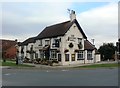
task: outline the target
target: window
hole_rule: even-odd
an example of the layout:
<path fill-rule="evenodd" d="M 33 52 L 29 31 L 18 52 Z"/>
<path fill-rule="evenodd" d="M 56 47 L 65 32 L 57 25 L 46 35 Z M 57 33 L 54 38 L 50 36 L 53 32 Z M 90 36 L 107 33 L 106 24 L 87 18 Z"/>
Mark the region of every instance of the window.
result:
<path fill-rule="evenodd" d="M 92 51 L 87 51 L 87 60 L 92 60 L 93 59 L 92 56 Z"/>
<path fill-rule="evenodd" d="M 65 61 L 69 61 L 69 54 L 65 54 Z"/>
<path fill-rule="evenodd" d="M 78 48 L 81 49 L 83 48 L 82 41 L 82 39 L 80 38 L 78 38 Z"/>
<path fill-rule="evenodd" d="M 84 58 L 84 52 L 83 51 L 79 51 L 77 55 L 77 60 L 83 60 Z"/>
<path fill-rule="evenodd" d="M 50 45 L 50 41 L 49 40 L 45 40 L 45 45 Z"/>
<path fill-rule="evenodd" d="M 52 52 L 51 50 L 51 57 L 52 59 L 56 59 L 57 57 L 57 53 L 54 49 Z"/>
<path fill-rule="evenodd" d="M 30 50 L 31 51 L 33 51 L 33 45 L 31 45 Z"/>
<path fill-rule="evenodd" d="M 24 46 L 21 46 L 21 53 L 24 53 Z"/>
<path fill-rule="evenodd" d="M 61 54 L 58 54 L 58 61 L 61 61 Z"/>
<path fill-rule="evenodd" d="M 39 40 L 39 46 L 42 46 L 42 40 Z"/>
<path fill-rule="evenodd" d="M 37 60 L 38 56 L 38 53 L 35 53 L 35 57 Z"/>
<path fill-rule="evenodd" d="M 82 39 L 80 38 L 78 38 L 78 44 L 82 44 Z"/>
<path fill-rule="evenodd" d="M 71 57 L 72 57 L 72 61 L 75 61 L 75 54 L 72 54 Z"/>
<path fill-rule="evenodd" d="M 44 57 L 44 52 L 43 51 L 39 51 L 40 55 L 40 58 L 43 59 Z"/>
<path fill-rule="evenodd" d="M 59 47 L 59 39 L 54 39 L 53 42 L 52 46 L 53 44 L 53 47 Z"/>

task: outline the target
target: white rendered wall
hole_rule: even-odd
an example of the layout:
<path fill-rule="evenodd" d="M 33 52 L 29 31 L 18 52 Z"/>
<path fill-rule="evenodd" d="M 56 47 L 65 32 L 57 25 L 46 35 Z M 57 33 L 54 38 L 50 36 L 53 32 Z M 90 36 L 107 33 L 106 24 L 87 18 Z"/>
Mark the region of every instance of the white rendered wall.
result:
<path fill-rule="evenodd" d="M 21 46 L 19 46 L 18 51 L 19 51 L 18 56 L 21 56 Z"/>
<path fill-rule="evenodd" d="M 77 61 L 77 55 L 74 51 L 75 49 L 79 49 L 78 46 L 78 38 L 82 38 L 82 42 L 83 48 L 80 50 L 84 50 L 84 39 L 78 28 L 76 24 L 74 23 L 67 32 L 64 37 L 61 38 L 61 46 L 62 60 L 62 65 L 78 64 L 83 63 L 84 63 L 84 60 L 81 60 Z M 65 55 L 64 50 L 67 49 L 70 51 L 65 54 L 69 54 L 69 61 L 66 62 L 65 59 Z M 75 38 L 74 41 L 68 41 L 68 37 L 71 37 L 71 35 L 74 35 Z M 71 61 L 71 54 L 75 54 L 76 58 L 75 57 L 75 61 Z M 69 45 L 71 42 L 74 46 L 71 48 L 70 49 Z"/>
<path fill-rule="evenodd" d="M 100 62 L 101 61 L 101 57 L 100 54 L 96 54 L 95 57 L 96 61 L 94 62 Z"/>

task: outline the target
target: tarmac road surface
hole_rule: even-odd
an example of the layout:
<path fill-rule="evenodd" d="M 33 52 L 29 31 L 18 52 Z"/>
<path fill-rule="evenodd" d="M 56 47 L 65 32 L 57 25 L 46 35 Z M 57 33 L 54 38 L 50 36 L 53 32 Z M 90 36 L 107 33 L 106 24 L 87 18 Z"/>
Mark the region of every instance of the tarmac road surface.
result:
<path fill-rule="evenodd" d="M 43 70 L 39 69 L 11 69 L 3 68 L 2 75 L 2 85 L 5 86 L 118 86 L 118 68 L 106 69 L 108 68 L 91 69 L 59 69 L 47 69 Z"/>

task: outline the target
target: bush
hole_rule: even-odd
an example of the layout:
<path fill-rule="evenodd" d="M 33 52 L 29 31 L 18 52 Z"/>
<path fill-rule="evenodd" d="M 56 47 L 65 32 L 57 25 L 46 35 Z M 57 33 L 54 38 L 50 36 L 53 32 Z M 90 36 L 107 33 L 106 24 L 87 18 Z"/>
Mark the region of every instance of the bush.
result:
<path fill-rule="evenodd" d="M 48 65 L 48 63 L 46 59 L 42 59 L 44 60 L 41 60 L 41 64 L 44 65 Z"/>
<path fill-rule="evenodd" d="M 58 61 L 57 60 L 53 60 L 52 63 L 58 63 Z"/>
<path fill-rule="evenodd" d="M 24 59 L 25 64 L 26 63 L 28 63 L 30 59 L 26 57 Z"/>
<path fill-rule="evenodd" d="M 40 64 L 41 63 L 41 59 L 39 58 L 38 57 L 35 61 L 35 63 Z"/>

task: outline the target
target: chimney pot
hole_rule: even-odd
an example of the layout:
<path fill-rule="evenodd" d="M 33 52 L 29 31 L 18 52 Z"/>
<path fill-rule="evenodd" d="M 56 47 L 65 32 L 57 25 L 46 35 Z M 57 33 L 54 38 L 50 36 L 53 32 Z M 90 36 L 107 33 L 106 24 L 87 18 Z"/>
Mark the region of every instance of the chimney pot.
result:
<path fill-rule="evenodd" d="M 72 22 L 75 18 L 76 20 L 76 15 L 74 10 L 71 10 L 70 17 L 70 19 Z"/>

